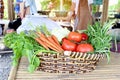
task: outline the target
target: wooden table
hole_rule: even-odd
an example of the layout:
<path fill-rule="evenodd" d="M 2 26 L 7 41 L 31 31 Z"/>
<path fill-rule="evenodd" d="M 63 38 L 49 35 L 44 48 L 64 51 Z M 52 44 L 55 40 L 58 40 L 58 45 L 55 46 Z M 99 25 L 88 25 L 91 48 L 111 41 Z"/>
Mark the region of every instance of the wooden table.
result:
<path fill-rule="evenodd" d="M 109 64 L 107 64 L 107 60 L 105 59 L 100 61 L 98 65 L 94 71 L 87 73 L 81 74 L 83 73 L 79 74 L 67 74 L 49 73 L 40 71 L 36 71 L 33 73 L 32 74 L 27 71 L 28 62 L 26 58 L 24 57 L 20 60 L 20 64 L 18 65 L 18 69 L 17 67 L 13 67 L 11 70 L 8 80 L 120 80 L 120 53 L 112 53 L 111 56 L 111 60 Z"/>

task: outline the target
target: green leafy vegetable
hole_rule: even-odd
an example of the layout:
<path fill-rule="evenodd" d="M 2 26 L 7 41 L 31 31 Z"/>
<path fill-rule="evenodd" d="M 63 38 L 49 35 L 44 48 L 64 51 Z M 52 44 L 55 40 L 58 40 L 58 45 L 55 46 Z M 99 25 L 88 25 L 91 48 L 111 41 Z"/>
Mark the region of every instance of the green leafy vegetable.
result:
<path fill-rule="evenodd" d="M 87 33 L 89 37 L 88 42 L 92 44 L 94 47 L 94 51 L 95 49 L 94 53 L 102 53 L 106 55 L 109 63 L 110 59 L 110 53 L 111 43 L 110 43 L 112 39 L 112 37 L 108 34 L 107 33 L 109 29 L 113 23 L 114 22 L 116 21 L 112 21 L 107 23 L 106 23 L 103 25 L 100 24 L 100 22 L 97 22 L 93 25 L 89 25 L 88 29 L 86 30 L 86 34 Z"/>
<path fill-rule="evenodd" d="M 26 56 L 27 57 L 29 62 L 28 71 L 31 72 L 32 72 L 39 66 L 40 62 L 39 57 L 38 59 L 37 54 L 41 52 L 50 53 L 55 53 L 57 52 L 47 50 L 40 45 L 31 37 L 27 35 L 23 32 L 22 32 L 19 34 L 18 34 L 14 32 L 13 33 L 7 34 L 5 35 L 4 40 L 5 45 L 13 50 L 14 54 L 12 57 L 13 62 L 12 62 L 14 66 L 18 64 L 19 60 L 22 56 Z"/>
<path fill-rule="evenodd" d="M 62 28 L 57 28 L 52 30 L 51 34 L 55 35 L 57 38 L 59 42 L 61 42 L 63 38 L 67 36 L 70 32 L 67 28 L 64 28 L 60 27 Z"/>

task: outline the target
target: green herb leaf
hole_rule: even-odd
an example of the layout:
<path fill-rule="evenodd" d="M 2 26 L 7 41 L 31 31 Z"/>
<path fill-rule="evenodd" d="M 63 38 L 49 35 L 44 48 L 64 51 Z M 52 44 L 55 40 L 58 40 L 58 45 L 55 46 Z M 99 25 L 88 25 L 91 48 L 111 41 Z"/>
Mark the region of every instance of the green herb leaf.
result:
<path fill-rule="evenodd" d="M 40 64 L 40 59 L 37 57 L 36 56 L 33 63 L 36 64 L 34 65 L 38 67 Z"/>
<path fill-rule="evenodd" d="M 92 44 L 94 48 L 95 51 L 93 52 L 98 53 L 102 53 L 106 55 L 109 63 L 110 59 L 110 52 L 111 44 L 112 36 L 111 36 L 108 34 L 107 33 L 112 24 L 116 21 L 114 19 L 113 21 L 107 22 L 103 25 L 102 26 L 100 22 L 97 22 L 93 25 L 89 25 L 87 31 L 86 29 L 86 33 L 87 33 L 89 37 L 88 42 Z"/>
<path fill-rule="evenodd" d="M 31 73 L 35 71 L 36 68 L 35 65 L 31 64 L 28 66 L 28 71 Z"/>

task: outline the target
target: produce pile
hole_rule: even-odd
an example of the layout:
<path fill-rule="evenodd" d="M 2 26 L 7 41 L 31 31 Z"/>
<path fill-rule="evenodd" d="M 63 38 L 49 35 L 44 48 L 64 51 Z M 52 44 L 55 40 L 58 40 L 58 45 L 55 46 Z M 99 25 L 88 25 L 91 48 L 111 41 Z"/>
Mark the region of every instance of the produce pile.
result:
<path fill-rule="evenodd" d="M 87 30 L 83 31 L 79 30 L 77 31 L 73 31 L 71 32 L 65 28 L 57 29 L 52 30 L 54 31 L 49 31 L 45 25 L 37 27 L 36 30 L 32 31 L 33 30 L 26 32 L 28 33 L 22 32 L 19 34 L 15 33 L 17 32 L 10 33 L 5 35 L 4 40 L 5 45 L 13 50 L 14 54 L 13 58 L 12 56 L 13 64 L 13 65 L 17 65 L 19 63 L 19 59 L 23 56 L 26 56 L 28 59 L 29 63 L 28 70 L 29 72 L 33 72 L 40 64 L 40 61 L 38 57 L 37 58 L 37 54 L 41 53 L 45 53 L 58 54 L 56 53 L 64 54 L 64 51 L 68 51 L 84 53 L 93 54 L 97 54 L 101 53 L 106 54 L 108 61 L 110 60 L 110 50 L 111 46 L 110 42 L 112 38 L 111 37 L 107 32 L 109 28 L 109 27 L 114 21 L 110 22 L 105 24 L 106 25 L 101 25 L 99 22 L 94 24 L 93 26 L 89 25 Z"/>

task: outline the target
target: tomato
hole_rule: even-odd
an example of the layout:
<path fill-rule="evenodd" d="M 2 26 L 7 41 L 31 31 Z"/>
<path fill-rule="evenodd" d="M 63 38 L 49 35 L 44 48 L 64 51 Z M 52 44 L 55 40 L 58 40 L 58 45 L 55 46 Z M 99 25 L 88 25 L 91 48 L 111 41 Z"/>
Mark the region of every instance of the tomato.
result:
<path fill-rule="evenodd" d="M 77 45 L 74 43 L 66 39 L 64 39 L 62 43 L 62 48 L 67 51 L 75 51 Z"/>
<path fill-rule="evenodd" d="M 82 37 L 83 42 L 84 41 L 88 39 L 88 35 L 85 33 L 81 33 Z"/>
<path fill-rule="evenodd" d="M 80 33 L 76 32 L 70 32 L 68 35 L 68 39 L 73 41 L 80 42 L 82 39 L 82 37 Z"/>
<path fill-rule="evenodd" d="M 93 46 L 91 44 L 85 43 L 87 44 L 79 44 L 76 49 L 77 52 L 83 52 L 84 53 L 89 52 L 93 52 L 94 50 Z"/>
<path fill-rule="evenodd" d="M 67 39 L 65 36 L 63 39 L 62 37 L 62 42 Z"/>

